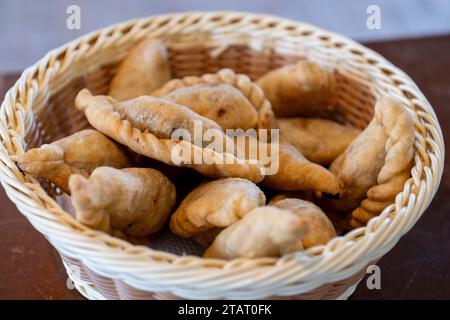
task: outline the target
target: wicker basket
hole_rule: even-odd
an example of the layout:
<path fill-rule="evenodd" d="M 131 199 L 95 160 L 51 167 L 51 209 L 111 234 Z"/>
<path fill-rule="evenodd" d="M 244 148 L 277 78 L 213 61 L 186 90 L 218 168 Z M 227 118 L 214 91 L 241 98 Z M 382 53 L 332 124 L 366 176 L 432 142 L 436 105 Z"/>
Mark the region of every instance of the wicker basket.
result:
<path fill-rule="evenodd" d="M 90 299 L 149 299 L 180 298 L 203 299 L 230 298 L 246 299 L 263 298 L 323 299 L 346 298 L 351 294 L 365 273 L 366 266 L 376 261 L 393 247 L 401 237 L 414 225 L 431 201 L 438 187 L 443 170 L 444 148 L 442 133 L 434 111 L 418 88 L 408 76 L 376 53 L 346 38 L 306 24 L 265 15 L 225 12 L 172 14 L 129 21 L 89 34 L 48 53 L 43 59 L 25 71 L 17 82 L 7 93 L 0 112 L 0 178 L 8 196 L 38 231 L 45 235 L 59 252 L 69 275 L 81 293 Z M 25 150 L 67 135 L 88 125 L 83 115 L 73 107 L 74 97 L 81 88 L 86 87 L 97 94 L 106 92 L 117 65 L 134 43 L 149 35 L 162 37 L 168 45 L 173 76 L 198 75 L 228 67 L 255 79 L 273 68 L 302 59 L 308 59 L 328 65 L 335 70 L 338 81 L 338 95 L 333 103 L 339 108 L 335 120 L 361 128 L 365 127 L 372 117 L 374 101 L 382 95 L 388 94 L 402 100 L 415 116 L 416 152 L 412 174 L 393 204 L 387 207 L 380 216 L 371 220 L 366 227 L 357 229 L 324 245 L 280 258 L 238 259 L 230 261 L 203 259 L 197 256 L 175 254 L 179 242 L 168 239 L 164 243 L 166 251 L 131 244 L 81 225 L 56 202 L 58 192 L 53 186 L 23 175 L 13 160 Z"/>

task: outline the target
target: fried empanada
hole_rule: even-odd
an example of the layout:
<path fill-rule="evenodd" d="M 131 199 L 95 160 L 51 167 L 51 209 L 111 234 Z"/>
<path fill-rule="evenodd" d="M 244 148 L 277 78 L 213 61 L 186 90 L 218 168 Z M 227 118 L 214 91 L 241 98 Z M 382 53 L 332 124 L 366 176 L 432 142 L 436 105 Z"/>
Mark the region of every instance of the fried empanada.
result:
<path fill-rule="evenodd" d="M 197 114 L 188 108 L 166 100 L 148 96 L 144 96 L 123 102 L 119 102 L 108 96 L 94 96 L 85 88 L 77 96 L 75 104 L 79 109 L 84 111 L 89 122 L 93 127 L 138 153 L 171 165 L 190 167 L 207 176 L 214 177 L 234 177 L 245 178 L 255 182 L 262 181 L 264 174 L 264 166 L 257 161 L 248 161 L 244 159 L 238 159 L 235 154 L 226 152 L 218 152 L 208 146 L 212 141 L 204 141 L 203 132 L 214 132 L 214 140 L 225 142 L 230 139 L 219 125 L 213 121 Z M 185 140 L 174 140 L 172 136 L 180 130 L 190 136 Z M 195 137 L 202 133 L 200 139 L 201 145 L 194 144 Z M 195 129 L 200 127 L 200 133 Z M 179 156 L 181 150 L 183 155 Z"/>
<path fill-rule="evenodd" d="M 292 198 L 288 198 L 272 202 L 272 205 L 281 209 L 289 210 L 301 217 L 307 226 L 307 230 L 302 239 L 303 241 L 303 247 L 306 249 L 318 245 L 326 244 L 332 238 L 336 237 L 336 232 L 332 223 L 324 212 L 317 206 L 311 202 Z"/>
<path fill-rule="evenodd" d="M 129 153 L 121 146 L 112 141 L 101 133 L 95 130 L 87 129 L 75 133 L 69 136 L 53 142 L 49 144 L 45 144 L 40 147 L 29 150 L 24 154 L 18 157 L 16 161 L 20 169 L 29 174 L 37 178 L 43 178 L 53 183 L 63 191 L 69 193 L 68 181 L 71 174 L 78 173 L 87 176 L 96 168 L 102 166 L 108 166 L 118 168 L 123 168 L 131 165 Z"/>
<path fill-rule="evenodd" d="M 245 130 L 251 128 L 269 129 L 275 126 L 275 118 L 270 104 L 260 87 L 250 80 L 248 76 L 241 74 L 237 74 L 230 69 L 223 69 L 214 74 L 206 74 L 201 77 L 189 76 L 182 79 L 175 79 L 168 82 L 160 89 L 152 93 L 153 96 L 160 97 L 185 106 L 199 114 L 208 118 L 216 122 L 225 129 L 241 129 Z"/>
<path fill-rule="evenodd" d="M 241 257 L 253 258 L 264 257 L 276 257 L 291 252 L 304 250 L 302 238 L 307 232 L 307 227 L 300 216 L 288 210 L 282 209 L 272 206 L 258 207 L 249 212 L 241 219 L 225 229 L 217 236 L 212 244 L 205 252 L 203 257 L 208 258 L 216 258 L 228 260 Z"/>
<path fill-rule="evenodd" d="M 273 161 L 278 161 L 278 171 L 274 174 L 266 175 L 262 183 L 264 186 L 279 190 L 290 191 L 306 191 L 310 190 L 319 191 L 334 195 L 342 193 L 342 182 L 332 173 L 325 168 L 308 160 L 294 147 L 288 143 L 279 143 L 279 156 L 273 158 Z"/>
<path fill-rule="evenodd" d="M 219 124 L 222 128 L 229 129 L 238 129 L 240 128 L 244 130 L 257 127 L 258 115 L 255 109 L 239 90 L 228 84 L 221 84 L 199 84 L 187 87 L 180 88 L 162 97 L 162 98 L 188 107 L 195 112 L 212 120 Z"/>
<path fill-rule="evenodd" d="M 366 224 L 369 219 L 377 215 L 388 205 L 393 202 L 395 197 L 403 188 L 404 184 L 409 177 L 413 162 L 414 150 L 414 136 L 413 119 L 401 102 L 390 98 L 384 97 L 375 104 L 375 114 L 373 119 L 366 129 L 362 132 L 332 164 L 330 170 L 343 181 L 345 189 L 339 200 L 330 200 L 331 204 L 343 211 L 349 211 L 353 210 L 351 224 L 354 228 Z"/>
<path fill-rule="evenodd" d="M 99 167 L 93 171 L 89 178 L 76 174 L 70 176 L 69 185 L 72 196 L 72 203 L 76 213 L 76 218 L 82 223 L 92 228 L 113 234 L 122 233 L 128 236 L 139 237 L 148 235 L 157 231 L 161 228 L 169 216 L 176 199 L 176 191 L 174 185 L 162 174 L 156 170 L 148 168 L 126 168 L 121 170 L 108 167 Z"/>
<path fill-rule="evenodd" d="M 117 73 L 112 80 L 110 86 L 109 95 L 118 100 L 127 100 L 144 95 L 148 95 L 153 91 L 161 87 L 171 79 L 170 65 L 169 63 L 167 49 L 161 40 L 153 38 L 148 38 L 143 40 L 133 47 L 128 54 L 120 64 L 118 68 Z"/>
<path fill-rule="evenodd" d="M 319 66 L 313 62 L 305 61 L 299 61 L 298 63 L 287 65 L 269 72 L 257 80 L 257 84 L 261 87 L 269 101 L 271 102 L 273 111 L 277 117 L 286 117 L 299 116 L 310 117 L 326 115 L 334 110 L 329 104 L 330 99 L 333 97 L 335 89 L 335 80 L 334 73 Z"/>
<path fill-rule="evenodd" d="M 245 140 L 237 140 L 236 145 L 239 156 L 248 159 L 258 159 L 265 167 L 266 175 L 261 183 L 263 186 L 278 190 L 287 191 L 320 191 L 334 195 L 341 193 L 343 187 L 342 183 L 338 178 L 325 168 L 308 160 L 293 146 L 282 137 L 280 143 L 272 142 L 264 142 L 252 136 L 247 136 Z"/>
<path fill-rule="evenodd" d="M 196 188 L 186 196 L 171 218 L 170 227 L 173 232 L 179 236 L 186 237 L 199 234 L 215 228 L 222 228 L 230 225 L 243 217 L 248 212 L 257 207 L 265 204 L 265 195 L 255 184 L 248 180 L 236 178 L 225 178 L 205 183 Z"/>
<path fill-rule="evenodd" d="M 330 165 L 340 154 L 344 152 L 347 147 L 362 131 L 350 127 L 344 126 L 336 122 L 329 120 L 317 118 L 282 118 L 277 121 L 282 135 L 309 160 L 324 166 Z"/>

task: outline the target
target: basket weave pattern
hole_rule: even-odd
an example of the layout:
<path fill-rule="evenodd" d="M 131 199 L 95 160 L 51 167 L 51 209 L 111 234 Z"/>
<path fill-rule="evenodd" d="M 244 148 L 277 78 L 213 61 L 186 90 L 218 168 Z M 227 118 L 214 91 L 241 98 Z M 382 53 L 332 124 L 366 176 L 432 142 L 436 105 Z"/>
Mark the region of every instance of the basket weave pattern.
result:
<path fill-rule="evenodd" d="M 87 35 L 48 53 L 42 60 L 26 70 L 6 95 L 0 111 L 0 178 L 8 196 L 39 232 L 44 234 L 61 255 L 69 275 L 82 294 L 93 299 L 237 298 L 241 299 L 268 298 L 318 299 L 347 298 L 364 275 L 366 266 L 376 261 L 394 246 L 400 238 L 415 224 L 434 196 L 443 173 L 444 149 L 442 133 L 433 109 L 415 84 L 407 75 L 374 52 L 346 38 L 306 24 L 264 15 L 226 12 L 172 14 L 128 21 Z M 332 118 L 363 129 L 372 118 L 374 101 L 382 95 L 390 95 L 402 101 L 414 117 L 416 144 L 415 164 L 411 172 L 412 176 L 392 204 L 363 228 L 356 229 L 323 245 L 279 258 L 240 259 L 225 261 L 178 255 L 131 244 L 81 225 L 55 201 L 56 190 L 53 186 L 25 175 L 17 167 L 13 159 L 28 149 L 62 137 L 86 127 L 87 123 L 83 114 L 74 108 L 74 98 L 80 89 L 87 87 L 95 94 L 106 93 L 118 63 L 132 45 L 146 36 L 161 37 L 168 45 L 173 76 L 200 75 L 227 67 L 255 79 L 272 69 L 304 58 L 334 68 L 337 80 L 337 94 L 333 102 L 338 111 Z"/>

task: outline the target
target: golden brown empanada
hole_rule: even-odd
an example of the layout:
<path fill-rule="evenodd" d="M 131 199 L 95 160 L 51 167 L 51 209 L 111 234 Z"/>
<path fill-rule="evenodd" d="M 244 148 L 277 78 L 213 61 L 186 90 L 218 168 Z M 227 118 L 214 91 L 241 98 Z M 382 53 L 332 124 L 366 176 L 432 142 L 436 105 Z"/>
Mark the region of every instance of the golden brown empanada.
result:
<path fill-rule="evenodd" d="M 239 90 L 228 84 L 206 84 L 204 83 L 180 88 L 162 97 L 162 98 L 188 107 L 195 112 L 216 122 L 223 128 L 237 129 L 240 128 L 244 130 L 251 128 L 256 128 L 258 120 L 258 114 L 256 110 L 247 99 L 242 94 Z"/>
<path fill-rule="evenodd" d="M 282 136 L 295 147 L 310 161 L 326 166 L 330 165 L 340 154 L 344 152 L 348 145 L 359 135 L 361 131 L 353 128 L 341 125 L 339 123 L 329 120 L 317 118 L 282 118 L 277 120 Z"/>
<path fill-rule="evenodd" d="M 330 170 L 344 182 L 345 190 L 338 201 L 330 201 L 333 205 L 342 210 L 347 211 L 353 210 L 351 224 L 354 228 L 366 224 L 370 218 L 377 215 L 388 205 L 393 202 L 396 195 L 403 189 L 403 185 L 410 176 L 414 151 L 414 136 L 413 119 L 401 102 L 390 98 L 385 97 L 378 101 L 375 107 L 375 114 L 373 119 L 366 129 L 362 132 L 332 164 Z"/>
<path fill-rule="evenodd" d="M 281 209 L 286 209 L 291 211 L 298 215 L 304 222 L 307 227 L 307 232 L 302 236 L 303 246 L 306 249 L 318 245 L 326 244 L 332 238 L 336 237 L 336 232 L 332 223 L 324 212 L 317 206 L 311 202 L 292 198 L 288 198 L 273 202 L 272 205 Z"/>
<path fill-rule="evenodd" d="M 250 159 L 254 159 L 260 161 L 265 167 L 266 176 L 262 182 L 264 186 L 279 190 L 288 191 L 321 191 L 329 194 L 336 195 L 342 191 L 343 184 L 338 178 L 325 168 L 315 163 L 311 162 L 303 156 L 301 152 L 291 145 L 282 134 L 279 141 L 265 142 L 251 135 L 241 139 L 235 138 L 235 142 L 236 152 L 239 158 Z"/>
<path fill-rule="evenodd" d="M 310 190 L 319 191 L 334 195 L 342 193 L 342 182 L 333 174 L 325 168 L 308 160 L 294 147 L 288 143 L 281 142 L 278 146 L 279 150 L 279 156 L 273 158 L 273 161 L 278 161 L 278 171 L 274 174 L 266 175 L 262 183 L 264 186 L 279 190 L 290 191 L 306 191 Z"/>
<path fill-rule="evenodd" d="M 17 163 L 21 170 L 37 178 L 43 178 L 48 180 L 65 192 L 69 193 L 68 181 L 71 174 L 78 173 L 87 176 L 96 168 L 100 166 L 108 166 L 118 168 L 130 166 L 130 162 L 129 155 L 126 150 L 96 130 L 86 129 L 75 133 L 69 136 L 53 142 L 49 144 L 45 144 L 40 147 L 29 150 L 24 154 L 17 158 Z"/>
<path fill-rule="evenodd" d="M 333 109 L 328 103 L 334 94 L 335 88 L 335 80 L 334 73 L 319 66 L 313 62 L 305 61 L 299 61 L 298 63 L 287 65 L 269 72 L 257 80 L 257 84 L 261 87 L 269 101 L 271 102 L 273 111 L 277 117 L 282 117 L 303 116 L 307 117 L 320 116 L 330 113 Z"/>
<path fill-rule="evenodd" d="M 89 178 L 76 174 L 70 176 L 69 185 L 72 196 L 72 203 L 76 212 L 76 218 L 82 223 L 92 228 L 114 234 L 121 233 L 125 235 L 138 237 L 148 235 L 157 231 L 161 228 L 169 216 L 176 199 L 176 193 L 174 185 L 162 174 L 156 170 L 148 168 L 126 168 L 121 170 L 108 167 L 99 167 L 93 171 Z"/>
<path fill-rule="evenodd" d="M 183 79 L 175 79 L 168 82 L 160 89 L 152 93 L 153 96 L 160 97 L 188 107 L 195 112 L 216 122 L 225 129 L 241 129 L 245 130 L 251 128 L 269 129 L 275 126 L 275 118 L 270 104 L 260 87 L 250 80 L 248 76 L 241 74 L 237 74 L 230 69 L 223 69 L 214 74 L 206 74 L 201 77 L 191 76 L 184 77 Z"/>
<path fill-rule="evenodd" d="M 167 49 L 161 40 L 153 38 L 148 38 L 143 40 L 133 47 L 128 54 L 120 64 L 118 68 L 117 73 L 112 80 L 110 86 L 109 95 L 118 100 L 127 100 L 144 95 L 148 95 L 153 91 L 159 88 L 171 79 L 170 65 L 168 59 Z"/>
<path fill-rule="evenodd" d="M 192 143 L 196 135 L 195 128 L 200 125 L 201 132 L 214 132 L 219 139 L 224 142 L 229 139 L 218 124 L 211 120 L 197 114 L 188 108 L 166 100 L 148 96 L 144 96 L 123 102 L 119 102 L 108 96 L 94 96 L 85 88 L 77 96 L 75 103 L 78 109 L 83 110 L 89 122 L 93 127 L 138 153 L 171 165 L 190 167 L 207 176 L 216 177 L 236 177 L 245 178 L 255 182 L 262 181 L 264 173 L 264 166 L 256 161 L 248 161 L 244 159 L 239 159 L 232 153 L 217 152 L 211 148 L 207 147 L 210 141 L 201 140 L 201 147 Z M 189 133 L 190 140 L 173 140 L 171 135 L 179 129 Z M 178 158 L 174 157 L 180 150 L 187 153 Z"/>
<path fill-rule="evenodd" d="M 257 207 L 249 212 L 241 219 L 225 229 L 217 236 L 212 244 L 205 252 L 203 257 L 207 258 L 232 259 L 242 257 L 252 258 L 265 257 L 277 257 L 287 253 L 304 250 L 302 238 L 307 232 L 307 226 L 299 215 L 289 210 L 277 208 L 273 206 Z"/>
<path fill-rule="evenodd" d="M 241 218 L 248 212 L 256 207 L 264 205 L 266 200 L 263 192 L 255 184 L 248 180 L 236 178 L 225 178 L 202 184 L 187 195 L 182 202 L 171 218 L 170 228 L 176 234 L 183 237 L 187 237 L 208 231 L 215 228 L 220 228 L 227 227 Z"/>

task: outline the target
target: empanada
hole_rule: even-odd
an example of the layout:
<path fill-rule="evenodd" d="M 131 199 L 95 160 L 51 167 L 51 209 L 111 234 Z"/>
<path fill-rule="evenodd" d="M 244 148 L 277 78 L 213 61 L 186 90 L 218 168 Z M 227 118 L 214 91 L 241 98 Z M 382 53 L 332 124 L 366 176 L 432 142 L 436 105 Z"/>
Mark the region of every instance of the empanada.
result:
<path fill-rule="evenodd" d="M 377 215 L 388 205 L 393 202 L 396 195 L 403 189 L 403 185 L 410 176 L 414 152 L 414 136 L 413 119 L 401 102 L 390 98 L 384 97 L 376 103 L 374 118 L 368 126 L 331 165 L 330 170 L 343 181 L 345 189 L 339 200 L 329 201 L 340 210 L 347 211 L 353 210 L 351 224 L 354 228 L 366 224 L 370 218 Z"/>
<path fill-rule="evenodd" d="M 53 142 L 49 144 L 45 144 L 40 147 L 29 150 L 24 154 L 18 157 L 16 161 L 21 170 L 37 178 L 43 178 L 48 180 L 65 192 L 69 193 L 68 181 L 71 174 L 78 173 L 87 176 L 96 168 L 100 166 L 108 166 L 118 168 L 126 167 L 131 165 L 129 155 L 126 150 L 96 130 L 86 129 L 75 133 L 69 136 Z"/>
<path fill-rule="evenodd" d="M 162 98 L 188 107 L 195 112 L 217 122 L 223 128 L 237 129 L 240 128 L 244 130 L 257 127 L 258 115 L 256 110 L 242 94 L 239 90 L 228 84 L 203 84 L 205 83 L 180 88 L 162 97 Z"/>
<path fill-rule="evenodd" d="M 139 237 L 148 235 L 157 231 L 161 228 L 169 216 L 176 199 L 176 191 L 174 185 L 162 174 L 156 170 L 148 168 L 126 168 L 121 170 L 108 167 L 99 167 L 93 171 L 89 178 L 76 174 L 70 176 L 69 185 L 72 196 L 72 203 L 75 209 L 77 220 L 92 228 L 113 234 L 122 233 L 129 236 Z"/>
<path fill-rule="evenodd" d="M 271 102 L 273 111 L 277 117 L 282 117 L 303 116 L 307 117 L 322 116 L 332 112 L 333 108 L 329 104 L 330 99 L 333 97 L 335 89 L 335 78 L 333 72 L 325 69 L 312 62 L 306 61 L 299 61 L 298 63 L 287 65 L 269 72 L 257 80 L 257 84 L 261 87 L 269 101 Z"/>
<path fill-rule="evenodd" d="M 340 154 L 344 152 L 348 145 L 359 135 L 361 131 L 353 128 L 341 125 L 339 123 L 329 120 L 317 118 L 282 118 L 277 120 L 281 134 L 309 160 L 316 163 L 326 166 L 330 165 Z"/>
<path fill-rule="evenodd" d="M 183 237 L 187 237 L 208 231 L 215 228 L 222 228 L 230 225 L 243 217 L 248 212 L 257 207 L 265 204 L 265 195 L 255 184 L 248 180 L 236 178 L 225 178 L 205 183 L 196 188 L 187 195 L 182 202 L 171 218 L 170 228 L 176 234 Z"/>
<path fill-rule="evenodd" d="M 265 187 L 286 191 L 321 191 L 329 194 L 336 195 L 342 191 L 343 184 L 338 178 L 325 168 L 315 163 L 311 162 L 302 155 L 302 153 L 289 143 L 285 137 L 281 134 L 279 141 L 265 142 L 252 135 L 245 136 L 245 139 L 235 138 L 235 142 L 236 152 L 239 158 L 259 160 L 265 167 L 265 171 L 266 175 L 262 183 Z"/>
<path fill-rule="evenodd" d="M 278 156 L 272 157 L 272 162 L 266 166 L 270 166 L 279 167 L 275 174 L 267 174 L 262 182 L 264 186 L 279 190 L 290 191 L 321 191 L 329 194 L 336 195 L 342 193 L 342 182 L 333 174 L 325 168 L 308 160 L 294 147 L 290 143 L 281 142 L 278 146 L 279 151 Z M 275 166 L 273 162 L 278 162 Z"/>
<path fill-rule="evenodd" d="M 118 100 L 127 100 L 144 95 L 148 95 L 153 91 L 161 87 L 171 79 L 170 65 L 169 63 L 167 49 L 161 40 L 153 38 L 148 38 L 143 40 L 133 47 L 128 54 L 120 64 L 118 68 L 117 73 L 112 80 L 110 86 L 109 95 Z"/>
<path fill-rule="evenodd" d="M 188 108 L 169 101 L 149 96 L 144 96 L 119 103 L 109 96 L 94 96 L 85 88 L 77 96 L 75 104 L 79 109 L 84 111 L 89 122 L 93 127 L 138 153 L 171 165 L 190 167 L 207 176 L 216 177 L 236 177 L 245 178 L 255 182 L 262 181 L 264 173 L 264 166 L 257 161 L 248 161 L 244 159 L 238 159 L 233 153 L 225 152 L 218 152 L 208 146 L 211 142 L 204 139 L 203 132 L 214 132 L 214 140 L 225 142 L 229 139 L 218 124 L 211 120 L 197 114 Z M 187 140 L 178 140 L 172 139 L 174 134 L 181 131 L 189 135 Z M 200 138 L 200 146 L 194 143 L 195 138 L 199 133 L 203 135 Z M 200 131 L 195 129 L 200 125 Z M 179 156 L 181 150 L 183 155 Z"/>
<path fill-rule="evenodd" d="M 289 210 L 277 208 L 273 206 L 258 207 L 249 212 L 241 219 L 225 229 L 217 236 L 212 244 L 205 252 L 203 257 L 207 258 L 232 259 L 242 257 L 252 258 L 265 257 L 276 257 L 291 252 L 304 250 L 302 238 L 308 231 L 307 226 L 299 215 Z"/>
<path fill-rule="evenodd" d="M 332 223 L 324 212 L 317 206 L 311 202 L 292 198 L 288 198 L 272 202 L 272 205 L 281 209 L 286 209 L 291 211 L 298 215 L 304 222 L 307 227 L 307 232 L 302 236 L 303 246 L 306 249 L 318 245 L 326 244 L 332 238 L 336 237 L 336 232 Z"/>
<path fill-rule="evenodd" d="M 197 113 L 216 122 L 225 129 L 241 129 L 245 130 L 251 128 L 269 129 L 275 126 L 275 118 L 270 103 L 265 97 L 261 89 L 245 75 L 236 73 L 230 69 L 223 69 L 214 74 L 206 74 L 201 77 L 189 76 L 182 79 L 175 79 L 168 82 L 160 89 L 152 93 L 153 96 L 160 97 L 185 106 Z"/>

